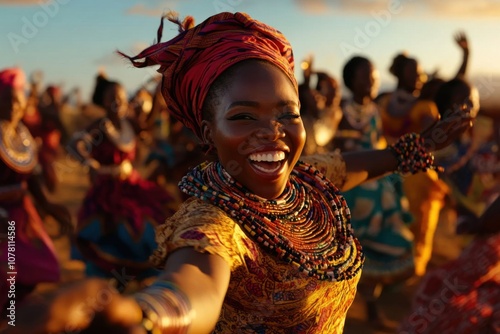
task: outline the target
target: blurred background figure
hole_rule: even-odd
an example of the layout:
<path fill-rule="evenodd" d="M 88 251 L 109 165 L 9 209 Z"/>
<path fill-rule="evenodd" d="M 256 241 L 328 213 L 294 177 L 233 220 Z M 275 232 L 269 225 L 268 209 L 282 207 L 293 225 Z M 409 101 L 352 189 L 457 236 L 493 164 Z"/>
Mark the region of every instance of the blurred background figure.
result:
<path fill-rule="evenodd" d="M 341 118 L 340 104 L 341 94 L 341 90 L 337 80 L 327 73 L 313 70 L 313 57 L 311 56 L 302 62 L 301 67 L 303 71 L 303 82 L 299 84 L 298 88 L 301 105 L 301 115 L 306 131 L 306 142 L 304 150 L 304 155 L 319 153 L 334 149 L 332 142 L 339 122 Z M 315 81 L 315 88 L 312 87 Z"/>
<path fill-rule="evenodd" d="M 427 86 L 423 86 L 427 79 L 416 59 L 403 53 L 396 56 L 393 61 L 389 71 L 397 78 L 397 87 L 394 92 L 382 94 L 377 99 L 381 112 L 383 132 L 390 144 L 399 136 L 405 133 L 422 131 L 426 129 L 439 119 L 440 115 L 434 102 L 433 97 L 439 89 L 443 81 L 434 77 Z M 435 230 L 438 223 L 440 211 L 444 206 L 449 190 L 445 183 L 439 179 L 438 173 L 434 171 L 413 175 L 405 178 L 403 185 L 405 194 L 408 198 L 410 211 L 415 220 L 411 227 L 415 240 L 415 271 L 418 276 L 422 276 L 425 272 L 431 257 Z M 460 33 L 453 37 L 461 49 L 463 54 L 462 61 L 456 76 L 461 77 L 465 76 L 469 57 L 469 47 L 465 34 Z M 421 90 L 425 87 L 422 97 Z"/>
<path fill-rule="evenodd" d="M 413 236 L 408 227 L 412 220 L 402 188 L 402 180 L 397 174 L 367 182 L 343 194 L 351 209 L 351 224 L 363 248 L 366 258 L 358 290 L 365 302 L 367 319 L 371 326 L 377 329 L 396 329 L 396 323 L 388 320 L 382 313 L 377 302 L 385 286 L 399 283 L 414 275 L 413 244 Z M 360 56 L 354 56 L 348 60 L 343 69 L 343 80 L 351 95 L 342 101 L 342 117 L 334 141 L 334 146 L 344 151 L 356 151 L 381 148 L 386 148 L 386 142 L 382 135 L 380 115 L 377 104 L 373 102 L 378 90 L 378 75 L 370 60 Z"/>
<path fill-rule="evenodd" d="M 141 178 L 133 166 L 136 156 L 137 140 L 133 127 L 127 119 L 128 103 L 126 92 L 120 83 L 108 80 L 102 72 L 97 77 L 92 102 L 104 110 L 105 117 L 96 120 L 82 132 L 76 133 L 71 145 L 75 157 L 89 168 L 91 186 L 84 199 L 78 215 L 78 223 L 76 237 L 76 244 L 86 264 L 86 276 L 113 277 L 124 271 L 139 281 L 155 276 L 158 272 L 148 261 L 149 256 L 156 247 L 153 229 L 173 213 L 173 197 L 158 186 Z"/>
<path fill-rule="evenodd" d="M 478 217 L 470 217 L 466 224 L 460 228 L 460 232 L 474 234 L 474 239 L 461 253 L 459 257 L 431 271 L 425 275 L 413 299 L 413 306 L 407 317 L 403 321 L 398 333 L 426 334 L 443 333 L 500 333 L 500 219 L 500 196 Z"/>
<path fill-rule="evenodd" d="M 38 180 L 33 174 L 35 168 L 37 164 L 37 144 L 27 128 L 21 121 L 26 109 L 27 103 L 24 91 L 26 83 L 25 73 L 19 68 L 8 68 L 0 71 L 0 222 L 1 226 L 0 255 L 1 272 L 0 277 L 2 281 L 0 285 L 2 313 L 6 312 L 6 304 L 10 285 L 8 284 L 9 272 L 16 272 L 15 279 L 15 302 L 19 303 L 42 282 L 57 282 L 60 277 L 60 269 L 53 243 L 45 230 L 43 223 L 32 199 L 44 213 L 53 216 L 60 224 L 60 232 L 64 234 L 69 233 L 72 228 L 71 217 L 68 211 L 62 206 L 54 204 L 47 199 Z M 14 267 L 8 265 L 8 258 L 9 252 L 14 260 Z"/>
<path fill-rule="evenodd" d="M 494 137 L 493 123 L 490 119 L 479 114 L 479 97 L 476 89 L 463 79 L 455 78 L 442 84 L 435 97 L 435 101 L 440 113 L 444 114 L 460 106 L 465 107 L 476 119 L 474 126 L 448 148 L 438 152 L 436 158 L 439 163 L 446 167 L 445 172 L 441 176 L 451 189 L 451 197 L 457 221 L 466 220 L 472 218 L 477 219 L 491 202 L 491 196 L 497 192 L 500 185 L 497 165 L 498 143 Z"/>

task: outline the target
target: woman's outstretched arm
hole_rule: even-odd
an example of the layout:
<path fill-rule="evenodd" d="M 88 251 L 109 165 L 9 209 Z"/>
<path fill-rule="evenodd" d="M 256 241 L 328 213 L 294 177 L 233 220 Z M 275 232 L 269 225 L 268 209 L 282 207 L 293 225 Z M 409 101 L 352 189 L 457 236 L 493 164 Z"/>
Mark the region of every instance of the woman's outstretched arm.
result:
<path fill-rule="evenodd" d="M 16 326 L 7 326 L 5 333 L 10 334 L 35 333 L 54 333 L 65 332 L 127 334 L 146 334 L 146 329 L 141 326 L 143 319 L 138 302 L 140 293 L 133 296 L 120 294 L 108 280 L 93 278 L 76 282 L 59 288 L 52 292 L 41 295 L 34 295 L 21 304 L 17 305 L 16 320 Z M 220 256 L 196 252 L 193 248 L 187 247 L 173 252 L 167 260 L 165 269 L 159 280 L 141 292 L 149 293 L 150 289 L 156 285 L 161 287 L 164 281 L 177 286 L 180 292 L 187 297 L 187 301 L 191 306 L 191 322 L 188 333 L 211 333 L 218 319 L 229 282 L 230 274 L 230 267 Z M 163 294 L 162 290 L 155 290 L 157 294 L 150 294 L 154 297 Z M 119 279 L 127 279 L 126 271 L 124 271 Z M 168 289 L 163 289 L 165 293 L 172 295 Z M 179 295 L 174 293 L 174 303 L 178 302 L 175 297 Z M 160 308 L 168 305 L 162 302 Z M 157 302 L 152 304 L 158 306 Z"/>
<path fill-rule="evenodd" d="M 342 189 L 344 191 L 348 190 L 366 181 L 397 171 L 399 164 L 399 160 L 390 148 L 379 150 L 372 150 L 349 152 L 342 153 L 346 166 L 346 171 L 347 177 Z M 449 145 L 457 139 L 464 131 L 472 126 L 472 120 L 466 106 L 460 106 L 422 132 L 419 136 L 423 139 L 426 150 L 430 152 L 439 150 Z"/>

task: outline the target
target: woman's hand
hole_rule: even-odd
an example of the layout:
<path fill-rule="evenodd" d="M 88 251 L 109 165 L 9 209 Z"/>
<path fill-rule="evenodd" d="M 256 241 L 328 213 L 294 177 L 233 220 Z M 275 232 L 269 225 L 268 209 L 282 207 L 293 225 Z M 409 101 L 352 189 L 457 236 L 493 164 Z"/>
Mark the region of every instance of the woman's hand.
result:
<path fill-rule="evenodd" d="M 131 333 L 135 334 L 146 333 L 140 325 L 142 318 L 142 310 L 132 298 L 120 295 L 110 282 L 100 279 L 89 279 L 70 284 L 44 295 L 34 295 L 18 306 L 16 314 L 16 326 L 8 326 L 4 334 L 13 334 L 30 333 L 34 334 L 51 333 Z"/>
<path fill-rule="evenodd" d="M 449 145 L 459 138 L 466 130 L 472 127 L 474 120 L 470 113 L 471 107 L 467 104 L 457 106 L 448 112 L 443 117 L 421 133 L 421 136 L 424 140 L 426 148 L 430 151 L 437 151 Z"/>

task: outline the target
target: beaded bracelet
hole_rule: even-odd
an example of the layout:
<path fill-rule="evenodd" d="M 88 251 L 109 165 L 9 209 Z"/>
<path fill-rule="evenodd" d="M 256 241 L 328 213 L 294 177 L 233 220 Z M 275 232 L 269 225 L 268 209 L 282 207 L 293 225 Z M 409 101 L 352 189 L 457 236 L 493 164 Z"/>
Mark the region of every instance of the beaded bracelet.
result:
<path fill-rule="evenodd" d="M 173 283 L 161 280 L 155 283 L 141 292 L 135 294 L 134 297 L 141 308 L 143 312 L 143 318 L 142 325 L 147 333 L 156 334 L 172 333 L 177 334 L 183 334 L 187 333 L 189 327 L 192 319 L 190 303 L 186 295 Z"/>
<path fill-rule="evenodd" d="M 415 174 L 419 172 L 424 172 L 430 169 L 441 171 L 444 168 L 434 165 L 434 157 L 432 153 L 428 152 L 424 145 L 424 139 L 419 134 L 413 133 L 409 133 L 400 137 L 397 142 L 389 146 L 389 148 L 395 155 L 398 161 L 398 166 L 397 171 L 401 174 Z"/>

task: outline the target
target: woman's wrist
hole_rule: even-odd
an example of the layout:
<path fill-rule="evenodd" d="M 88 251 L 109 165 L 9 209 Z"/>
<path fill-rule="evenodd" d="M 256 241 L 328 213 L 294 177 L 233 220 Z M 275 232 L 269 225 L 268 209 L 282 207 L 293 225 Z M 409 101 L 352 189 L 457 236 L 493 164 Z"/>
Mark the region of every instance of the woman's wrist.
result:
<path fill-rule="evenodd" d="M 419 172 L 424 172 L 430 169 L 434 169 L 440 171 L 444 170 L 435 164 L 433 154 L 427 150 L 424 140 L 418 133 L 409 133 L 402 136 L 393 144 L 388 147 L 398 161 L 398 165 L 396 171 L 401 174 L 415 174 Z"/>
<path fill-rule="evenodd" d="M 191 323 L 192 316 L 190 303 L 188 298 L 174 283 L 167 281 L 159 280 L 143 291 L 135 294 L 134 298 L 142 310 L 143 314 L 142 327 L 149 333 L 156 334 L 171 333 L 186 334 Z"/>

